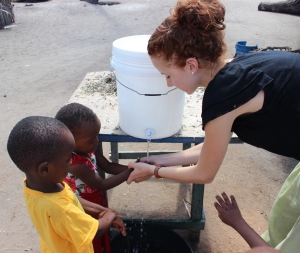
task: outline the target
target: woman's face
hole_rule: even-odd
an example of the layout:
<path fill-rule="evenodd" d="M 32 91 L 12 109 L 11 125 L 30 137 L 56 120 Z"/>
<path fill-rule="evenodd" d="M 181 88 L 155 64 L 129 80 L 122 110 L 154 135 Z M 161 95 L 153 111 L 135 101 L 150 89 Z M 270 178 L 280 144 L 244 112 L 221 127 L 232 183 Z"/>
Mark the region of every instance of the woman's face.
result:
<path fill-rule="evenodd" d="M 175 86 L 177 88 L 187 93 L 187 94 L 191 94 L 195 91 L 198 86 L 195 78 L 189 65 L 187 63 L 184 68 L 180 68 L 173 66 L 172 66 L 162 59 L 157 57 L 155 58 L 151 58 L 151 60 L 154 66 L 160 73 L 166 77 L 167 85 L 169 87 Z"/>

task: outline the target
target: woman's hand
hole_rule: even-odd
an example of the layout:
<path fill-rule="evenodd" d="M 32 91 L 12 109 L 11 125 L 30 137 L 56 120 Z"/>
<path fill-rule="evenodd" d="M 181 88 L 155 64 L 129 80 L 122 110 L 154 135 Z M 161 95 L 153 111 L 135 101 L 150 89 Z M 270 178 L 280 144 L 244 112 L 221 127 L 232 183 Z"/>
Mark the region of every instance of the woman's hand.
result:
<path fill-rule="evenodd" d="M 131 184 L 131 182 L 135 181 L 136 183 L 141 182 L 147 180 L 153 175 L 154 175 L 154 171 L 155 165 L 147 164 L 149 163 L 137 162 L 132 162 L 128 164 L 128 168 L 133 168 L 134 170 L 130 175 L 128 179 L 127 180 L 127 184 Z"/>

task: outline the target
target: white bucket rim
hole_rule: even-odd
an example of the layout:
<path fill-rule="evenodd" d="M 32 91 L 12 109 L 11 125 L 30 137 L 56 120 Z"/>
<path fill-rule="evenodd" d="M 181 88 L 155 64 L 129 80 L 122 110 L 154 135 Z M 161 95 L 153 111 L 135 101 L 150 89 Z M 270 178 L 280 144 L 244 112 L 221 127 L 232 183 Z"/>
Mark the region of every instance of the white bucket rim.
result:
<path fill-rule="evenodd" d="M 158 76 L 162 74 L 156 69 L 153 65 L 149 55 L 147 51 L 147 45 L 150 35 L 135 35 L 133 36 L 129 36 L 117 39 L 113 42 L 112 55 L 110 62 L 111 69 L 124 73 L 141 76 Z"/>

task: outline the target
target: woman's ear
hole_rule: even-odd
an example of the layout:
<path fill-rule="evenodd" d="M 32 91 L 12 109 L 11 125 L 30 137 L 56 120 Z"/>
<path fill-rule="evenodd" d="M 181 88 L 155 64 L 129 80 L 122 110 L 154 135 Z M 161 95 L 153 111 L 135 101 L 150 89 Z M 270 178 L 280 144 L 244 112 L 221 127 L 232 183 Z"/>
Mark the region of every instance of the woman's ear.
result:
<path fill-rule="evenodd" d="M 196 73 L 197 69 L 198 71 L 199 66 L 198 62 L 196 58 L 188 58 L 186 61 L 186 66 L 187 66 L 189 71 Z"/>
<path fill-rule="evenodd" d="M 38 169 L 38 174 L 43 177 L 46 176 L 47 176 L 48 172 L 48 167 L 49 163 L 47 162 L 43 162 L 39 164 Z"/>

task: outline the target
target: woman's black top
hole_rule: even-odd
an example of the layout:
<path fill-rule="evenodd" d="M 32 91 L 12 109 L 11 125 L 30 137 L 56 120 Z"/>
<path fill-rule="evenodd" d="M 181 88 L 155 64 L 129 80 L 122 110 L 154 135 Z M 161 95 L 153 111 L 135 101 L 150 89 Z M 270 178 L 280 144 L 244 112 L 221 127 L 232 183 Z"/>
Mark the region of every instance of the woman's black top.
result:
<path fill-rule="evenodd" d="M 300 55 L 295 53 L 276 51 L 267 51 L 244 54 L 240 54 L 223 68 L 219 72 L 206 88 L 203 99 L 202 117 L 203 129 L 205 128 L 206 123 L 237 108 L 255 97 L 259 91 L 263 89 L 265 94 L 263 108 L 257 112 L 242 115 L 236 118 L 232 126 L 232 130 L 242 141 L 277 154 L 295 158 L 300 161 Z"/>

